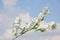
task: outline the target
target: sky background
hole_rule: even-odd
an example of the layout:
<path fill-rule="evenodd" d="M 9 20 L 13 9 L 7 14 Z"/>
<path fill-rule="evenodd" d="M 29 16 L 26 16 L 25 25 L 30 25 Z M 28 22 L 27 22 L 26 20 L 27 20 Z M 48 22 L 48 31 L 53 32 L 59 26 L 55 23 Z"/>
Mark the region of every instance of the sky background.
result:
<path fill-rule="evenodd" d="M 12 26 L 12 24 L 16 16 L 16 17 L 22 13 L 24 14 L 26 13 L 29 13 L 32 17 L 37 17 L 39 15 L 40 12 L 43 8 L 46 7 L 46 6 L 50 8 L 51 12 L 45 17 L 45 20 L 46 22 L 50 22 L 53 21 L 57 23 L 57 29 L 54 32 L 46 32 L 41 34 L 37 32 L 37 33 L 33 32 L 32 33 L 28 33 L 21 37 L 22 40 L 23 40 L 23 37 L 25 40 L 33 40 L 34 39 L 34 40 L 39 40 L 39 39 L 44 40 L 44 37 L 46 40 L 50 40 L 51 39 L 51 40 L 55 40 L 54 38 L 56 38 L 56 40 L 59 40 L 60 39 L 60 34 L 59 34 L 60 33 L 60 0 L 0 0 L 0 40 L 4 40 L 4 39 L 9 40 L 9 38 L 11 33 L 10 33 L 10 30 Z M 38 38 L 34 39 L 35 38 L 34 36 L 38 37 Z M 42 36 L 42 38 L 39 38 L 40 37 Z M 33 35 L 33 33 L 35 34 Z M 43 34 L 45 35 L 43 36 Z M 52 35 L 51 37 L 50 35 Z M 49 38 L 47 39 L 47 37 Z M 17 40 L 19 40 L 19 38 Z M 41 35 L 41 36 L 38 35 Z M 49 33 L 51 33 L 49 34 Z M 9 34 L 7 35 L 7 34 Z M 28 34 L 30 34 L 28 35 Z M 26 36 L 27 35 L 27 37 Z M 27 38 L 28 37 L 28 39 Z M 55 34 L 54 33 L 55 33 Z M 47 35 L 48 34 L 48 35 Z M 32 35 L 33 35 L 33 36 Z M 28 37 L 29 36 L 29 37 Z M 46 37 L 46 38 L 45 38 Z M 11 39 L 10 40 L 11 40 Z"/>

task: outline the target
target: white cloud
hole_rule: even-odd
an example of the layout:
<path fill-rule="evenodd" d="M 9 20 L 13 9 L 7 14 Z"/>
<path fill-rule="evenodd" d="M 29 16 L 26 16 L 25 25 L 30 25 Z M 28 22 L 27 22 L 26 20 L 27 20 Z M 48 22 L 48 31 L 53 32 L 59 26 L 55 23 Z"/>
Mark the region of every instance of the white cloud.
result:
<path fill-rule="evenodd" d="M 3 6 L 2 14 L 3 12 L 3 14 L 7 14 L 9 16 L 13 16 L 19 14 L 21 10 L 19 6 L 17 6 L 17 0 L 2 0 Z"/>
<path fill-rule="evenodd" d="M 4 35 L 3 32 L 1 36 L 0 35 L 0 40 L 11 40 L 11 34 L 12 36 L 10 28 L 12 27 L 12 23 L 14 19 L 12 18 L 10 17 L 12 16 L 8 16 L 14 12 L 15 13 L 17 13 L 16 10 L 19 11 L 19 8 L 14 6 L 18 5 L 17 4 L 17 0 L 2 0 L 4 9 L 3 9 L 1 14 L 0 12 L 0 28 L 1 30 L 0 31 L 4 31 Z M 7 30 L 6 31 L 6 29 L 7 29 Z"/>
<path fill-rule="evenodd" d="M 54 33 L 51 37 L 49 32 L 49 35 L 46 35 L 45 37 L 45 33 L 42 37 L 41 35 L 43 34 L 39 34 L 38 36 L 38 33 L 34 34 L 30 33 L 32 34 L 29 34 L 21 36 L 15 40 L 25 40 L 23 39 L 28 40 L 60 40 L 60 35 L 56 35 L 58 34 L 54 35 Z M 46 34 L 47 34 L 47 33 L 46 32 Z"/>
<path fill-rule="evenodd" d="M 51 40 L 60 40 L 60 34 L 59 36 L 55 36 L 51 37 Z"/>
<path fill-rule="evenodd" d="M 1 22 L 3 17 L 1 13 L 0 16 L 0 24 Z"/>
<path fill-rule="evenodd" d="M 0 14 L 0 24 L 5 27 L 10 27 L 12 23 L 12 20 L 14 20 L 10 17 L 4 14 Z M 1 26 L 0 25 L 0 27 L 1 27 Z"/>
<path fill-rule="evenodd" d="M 10 33 L 10 28 L 12 27 L 12 23 L 13 19 L 10 17 L 6 15 L 2 14 L 0 14 L 0 40 L 2 40 L 6 39 L 11 36 Z M 6 30 L 7 29 L 9 30 Z"/>
<path fill-rule="evenodd" d="M 12 30 L 11 29 L 7 29 L 3 35 L 1 37 L 0 35 L 0 40 L 11 40 L 13 38 L 12 35 Z"/>
<path fill-rule="evenodd" d="M 8 38 L 6 37 L 11 38 L 12 36 L 12 30 L 11 29 L 7 29 L 5 33 L 4 34 L 5 37 Z"/>
<path fill-rule="evenodd" d="M 44 36 L 37 39 L 39 40 L 60 40 L 60 34 L 59 36 L 55 35 L 57 36 Z"/>
<path fill-rule="evenodd" d="M 7 7 L 10 8 L 8 7 L 15 6 L 17 4 L 17 0 L 2 0 L 2 1 L 4 5 L 4 7 L 8 8 Z"/>

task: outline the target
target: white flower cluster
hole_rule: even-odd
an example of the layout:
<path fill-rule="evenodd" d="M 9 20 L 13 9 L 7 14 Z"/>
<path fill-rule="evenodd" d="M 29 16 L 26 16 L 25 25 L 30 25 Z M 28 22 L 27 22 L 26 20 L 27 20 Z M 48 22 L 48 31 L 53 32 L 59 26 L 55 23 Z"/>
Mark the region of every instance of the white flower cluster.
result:
<path fill-rule="evenodd" d="M 38 17 L 37 18 L 33 18 L 28 15 L 30 14 L 23 14 L 18 17 L 17 16 L 13 24 L 13 26 L 14 30 L 13 28 L 13 34 L 15 37 L 16 38 L 31 30 L 39 31 L 43 32 L 47 30 L 48 28 L 48 30 L 52 30 L 56 28 L 56 24 L 53 22 L 48 23 L 44 22 L 44 18 L 49 12 L 49 8 L 47 7 L 45 7 L 40 13 Z"/>

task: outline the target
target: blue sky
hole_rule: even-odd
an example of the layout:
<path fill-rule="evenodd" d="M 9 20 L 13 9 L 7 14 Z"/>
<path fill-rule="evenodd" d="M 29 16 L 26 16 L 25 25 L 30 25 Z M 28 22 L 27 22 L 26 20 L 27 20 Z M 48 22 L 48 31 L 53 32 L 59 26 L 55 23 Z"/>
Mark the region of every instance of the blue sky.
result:
<path fill-rule="evenodd" d="M 33 17 L 37 17 L 42 9 L 47 6 L 48 7 L 50 8 L 51 12 L 45 17 L 45 21 L 48 22 L 53 21 L 57 23 L 60 23 L 60 0 L 0 0 L 0 35 L 2 36 L 5 32 L 6 30 L 11 28 L 13 22 L 15 17 L 19 15 L 21 13 L 27 13 L 27 12 Z"/>
<path fill-rule="evenodd" d="M 52 14 L 49 14 L 46 20 L 47 21 L 51 21 L 60 22 L 60 11 L 59 13 L 60 8 L 59 4 L 60 4 L 59 0 L 26 0 L 22 1 L 24 0 L 19 0 L 18 5 L 19 7 L 20 5 L 21 9 L 25 10 L 23 11 L 27 10 L 31 15 L 31 16 L 35 16 L 33 17 L 38 16 L 39 12 L 43 9 L 42 8 L 46 6 L 50 8 L 51 12 L 50 13 Z"/>
<path fill-rule="evenodd" d="M 60 11 L 59 10 L 60 10 L 60 5 L 59 4 L 60 4 L 60 1 L 59 0 L 18 0 L 16 5 L 15 5 L 15 7 L 13 7 L 13 10 L 12 13 L 9 13 L 7 12 L 7 13 L 4 13 L 5 15 L 9 15 L 9 16 L 15 16 L 19 14 L 18 12 L 29 12 L 31 16 L 35 17 L 38 16 L 39 12 L 42 10 L 42 8 L 46 7 L 46 6 L 50 8 L 51 11 L 50 14 L 47 16 L 46 21 L 55 21 L 55 22 L 60 22 Z M 4 6 L 1 0 L 0 0 L 0 10 L 4 10 Z M 18 8 L 19 7 L 19 9 L 16 10 L 16 7 Z M 16 11 L 16 13 L 13 12 Z M 17 6 L 19 6 L 17 7 Z M 6 10 L 6 9 L 5 9 Z M 14 10 L 15 9 L 15 10 Z M 17 10 L 18 10 L 18 11 Z"/>

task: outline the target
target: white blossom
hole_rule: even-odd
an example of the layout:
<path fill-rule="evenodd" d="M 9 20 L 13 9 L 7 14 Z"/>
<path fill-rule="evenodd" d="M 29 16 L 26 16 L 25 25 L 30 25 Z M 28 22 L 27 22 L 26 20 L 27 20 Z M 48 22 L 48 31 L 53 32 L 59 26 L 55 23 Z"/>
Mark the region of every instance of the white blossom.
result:
<path fill-rule="evenodd" d="M 20 14 L 19 17 L 21 20 L 21 25 L 20 26 L 21 28 L 28 27 L 29 26 L 31 22 L 31 18 L 29 14 L 27 13 L 25 14 Z M 27 25 L 28 25 L 28 26 L 27 26 Z"/>
<path fill-rule="evenodd" d="M 16 17 L 15 21 L 14 22 L 14 23 L 18 23 L 19 21 L 19 17 Z"/>
<path fill-rule="evenodd" d="M 35 17 L 36 18 L 31 17 L 28 13 L 24 14 L 20 14 L 18 18 L 17 16 L 16 18 L 13 25 L 15 29 L 14 30 L 13 35 L 14 33 L 15 37 L 17 37 L 24 34 L 25 33 L 31 30 L 35 30 L 36 31 L 37 30 L 41 32 L 43 32 L 47 30 L 52 30 L 56 28 L 56 24 L 53 22 L 47 23 L 44 21 L 44 17 L 49 13 L 49 9 L 50 8 L 46 7 L 42 10 L 42 13 L 41 11 L 37 18 Z M 21 20 L 21 21 L 20 22 L 20 20 Z"/>
<path fill-rule="evenodd" d="M 46 22 L 42 21 L 39 23 L 39 27 L 37 28 L 46 28 L 47 30 L 48 24 Z"/>
<path fill-rule="evenodd" d="M 45 16 L 49 13 L 49 8 L 47 7 L 46 7 L 42 10 L 42 14 L 40 15 Z"/>
<path fill-rule="evenodd" d="M 50 11 L 48 7 L 45 7 L 40 13 L 38 16 L 38 19 L 41 21 L 43 21 L 45 16 L 50 12 L 48 11 Z"/>
<path fill-rule="evenodd" d="M 49 28 L 52 30 L 56 28 L 56 23 L 54 22 L 50 22 L 49 24 Z"/>

